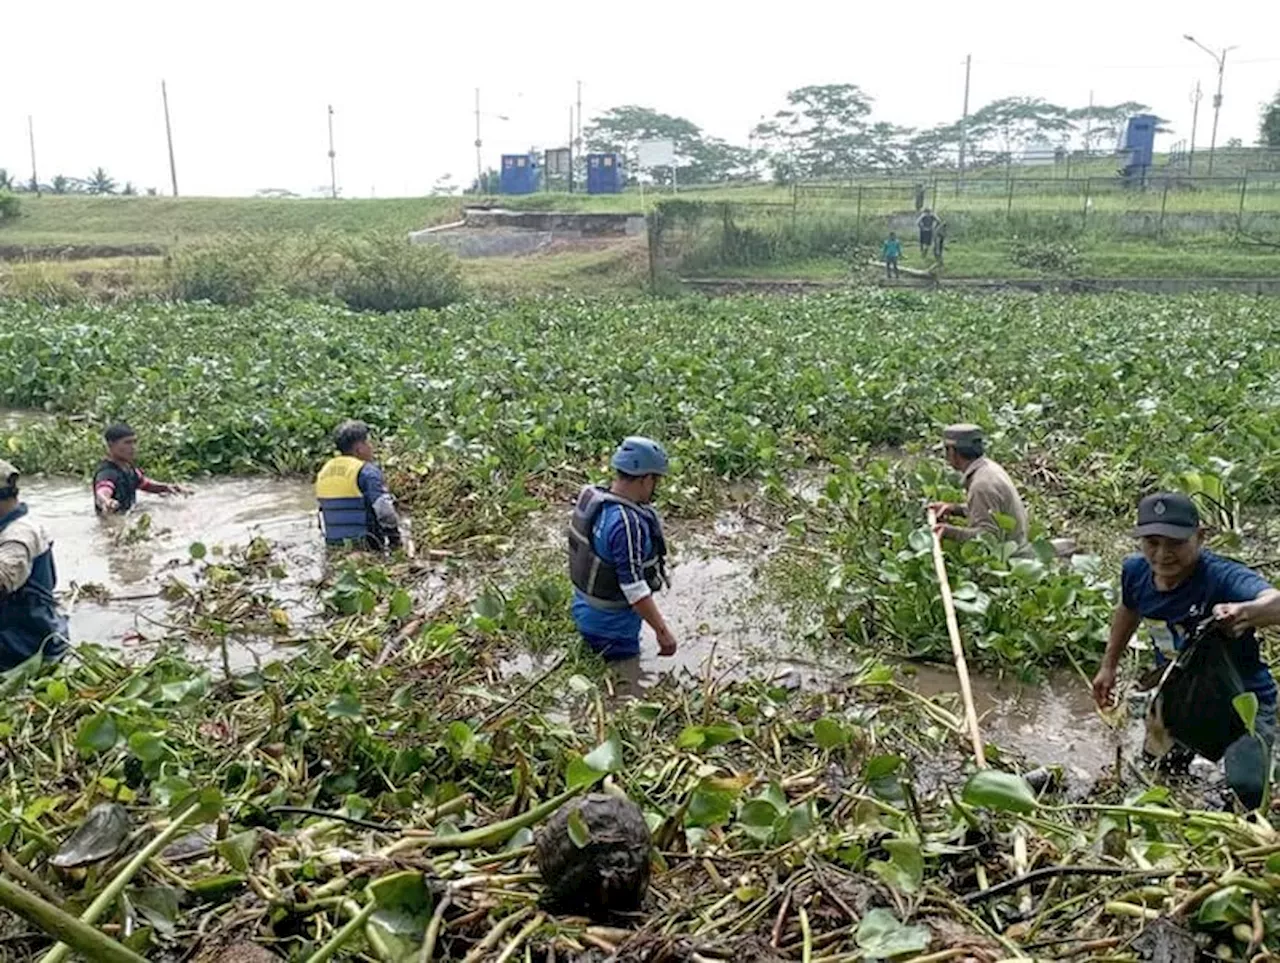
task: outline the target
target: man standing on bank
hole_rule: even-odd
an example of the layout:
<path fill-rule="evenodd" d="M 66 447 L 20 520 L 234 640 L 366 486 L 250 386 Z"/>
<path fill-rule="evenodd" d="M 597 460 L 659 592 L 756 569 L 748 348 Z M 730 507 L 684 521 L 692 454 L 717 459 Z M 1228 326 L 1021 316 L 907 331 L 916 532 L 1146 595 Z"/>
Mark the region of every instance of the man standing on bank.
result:
<path fill-rule="evenodd" d="M 660 519 L 651 503 L 660 478 L 668 473 L 668 459 L 662 447 L 650 439 L 636 436 L 625 439 L 610 460 L 616 475 L 608 488 L 587 485 L 579 495 L 568 528 L 569 568 L 575 591 L 571 610 L 578 630 L 589 647 L 610 661 L 638 657 L 642 623 L 648 623 L 656 634 L 660 656 L 674 656 L 678 642 L 664 620 L 653 594 L 666 585 L 665 564 L 666 544 Z"/>
<path fill-rule="evenodd" d="M 42 649 L 45 661 L 53 661 L 61 657 L 67 649 L 68 624 L 66 616 L 59 611 L 55 596 L 56 576 L 51 540 L 43 527 L 30 516 L 27 505 L 19 500 L 18 469 L 8 462 L 0 459 L 0 670 L 8 670 L 20 664 Z"/>
<path fill-rule="evenodd" d="M 120 422 L 110 426 L 103 432 L 107 448 L 106 457 L 95 470 L 93 489 L 95 511 L 99 514 L 125 513 L 135 505 L 138 491 L 161 495 L 188 494 L 187 490 L 176 484 L 157 482 L 147 477 L 136 465 L 138 441 L 136 432 L 127 424 Z"/>
<path fill-rule="evenodd" d="M 340 424 L 333 435 L 338 454 L 325 463 L 317 475 L 315 487 L 326 544 L 333 546 L 343 545 L 374 550 L 397 548 L 402 544 L 394 498 L 388 490 L 380 467 L 376 463 L 368 425 L 362 421 L 350 420 Z"/>
<path fill-rule="evenodd" d="M 1247 691 L 1253 692 L 1259 701 L 1255 727 L 1267 750 L 1259 755 L 1251 738 L 1243 737 L 1227 747 L 1223 760 L 1228 783 L 1250 810 L 1261 803 L 1276 726 L 1277 686 L 1268 666 L 1262 660 L 1255 629 L 1280 624 L 1280 593 L 1255 571 L 1203 548 L 1203 533 L 1197 508 L 1189 497 L 1180 493 L 1158 493 L 1141 499 L 1134 535 L 1142 552 L 1125 559 L 1121 575 L 1121 600 L 1114 611 L 1107 648 L 1092 687 L 1096 703 L 1104 709 L 1111 704 L 1121 656 L 1141 624 L 1145 622 L 1161 663 L 1175 657 L 1185 643 L 1186 624 L 1213 616 L 1236 638 L 1231 655 Z M 1223 705 L 1222 713 L 1235 712 L 1233 705 Z"/>
<path fill-rule="evenodd" d="M 939 520 L 936 530 L 941 538 L 965 541 L 987 533 L 1016 542 L 1020 553 L 1028 548 L 1028 516 L 1023 502 L 1014 483 L 1003 467 L 985 455 L 985 444 L 982 429 L 975 424 L 954 424 L 943 431 L 945 457 L 949 466 L 961 473 L 966 494 L 965 504 L 935 503 L 930 506 Z M 1014 529 L 1006 535 L 996 518 L 997 513 L 1013 519 Z M 966 517 L 967 526 L 959 526 L 946 523 L 947 518 Z"/>
<path fill-rule="evenodd" d="M 918 230 L 920 253 L 923 258 L 932 252 L 934 231 L 939 219 L 929 208 L 925 208 L 918 217 L 916 222 Z"/>

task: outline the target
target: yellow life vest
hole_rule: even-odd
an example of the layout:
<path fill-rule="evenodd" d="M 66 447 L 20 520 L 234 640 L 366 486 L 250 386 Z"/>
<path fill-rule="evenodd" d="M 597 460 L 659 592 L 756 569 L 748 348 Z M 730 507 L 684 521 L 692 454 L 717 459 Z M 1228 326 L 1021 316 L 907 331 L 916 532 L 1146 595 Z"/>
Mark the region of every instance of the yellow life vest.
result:
<path fill-rule="evenodd" d="M 339 455 L 332 458 L 320 469 L 315 482 L 315 492 L 320 507 L 326 541 L 334 543 L 366 539 L 369 534 L 369 511 L 358 482 L 359 474 L 365 463 L 354 456 Z"/>

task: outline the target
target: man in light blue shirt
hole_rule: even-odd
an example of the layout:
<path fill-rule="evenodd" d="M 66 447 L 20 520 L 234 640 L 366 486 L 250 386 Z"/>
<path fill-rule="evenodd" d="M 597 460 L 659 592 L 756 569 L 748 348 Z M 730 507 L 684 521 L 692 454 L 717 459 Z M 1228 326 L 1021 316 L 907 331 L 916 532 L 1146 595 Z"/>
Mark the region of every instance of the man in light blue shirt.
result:
<path fill-rule="evenodd" d="M 626 438 L 610 460 L 616 476 L 608 488 L 587 485 L 578 497 L 568 530 L 569 566 L 575 589 L 572 611 L 576 626 L 589 647 L 609 660 L 638 657 L 642 624 L 647 622 L 656 634 L 660 655 L 671 656 L 677 651 L 677 642 L 656 604 L 654 593 L 666 585 L 665 565 L 666 545 L 660 519 L 651 504 L 659 479 L 668 472 L 668 459 L 660 445 L 644 437 Z"/>

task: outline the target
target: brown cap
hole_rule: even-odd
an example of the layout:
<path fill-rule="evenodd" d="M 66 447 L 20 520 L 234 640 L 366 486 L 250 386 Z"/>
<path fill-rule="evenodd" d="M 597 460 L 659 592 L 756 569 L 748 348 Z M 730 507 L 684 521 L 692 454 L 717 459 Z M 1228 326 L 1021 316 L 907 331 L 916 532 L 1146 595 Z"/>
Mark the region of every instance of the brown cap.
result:
<path fill-rule="evenodd" d="M 963 444 L 983 441 L 983 431 L 977 424 L 962 423 L 948 426 L 943 431 L 944 442 L 950 444 Z"/>

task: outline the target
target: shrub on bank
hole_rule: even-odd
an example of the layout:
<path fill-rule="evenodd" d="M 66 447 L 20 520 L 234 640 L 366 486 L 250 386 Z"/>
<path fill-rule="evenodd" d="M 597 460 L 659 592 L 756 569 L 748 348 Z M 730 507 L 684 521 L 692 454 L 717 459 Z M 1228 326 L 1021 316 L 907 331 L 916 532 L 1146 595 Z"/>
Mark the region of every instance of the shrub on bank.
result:
<path fill-rule="evenodd" d="M 344 246 L 341 264 L 337 272 L 332 294 L 352 309 L 386 312 L 422 308 L 440 308 L 463 299 L 464 287 L 458 259 L 446 250 L 434 245 L 414 245 L 395 235 L 381 234 L 348 240 Z"/>
<path fill-rule="evenodd" d="M 19 198 L 14 194 L 7 190 L 0 190 L 0 223 L 16 218 L 20 215 L 21 205 Z"/>
<path fill-rule="evenodd" d="M 303 236 L 235 235 L 181 249 L 169 261 L 169 293 L 175 300 L 204 301 L 222 305 L 244 305 L 275 296 L 339 301 L 356 310 L 392 311 L 442 307 L 461 299 L 465 292 L 459 263 L 452 254 L 432 246 L 414 246 L 398 234 L 376 234 L 362 237 L 316 234 Z"/>

